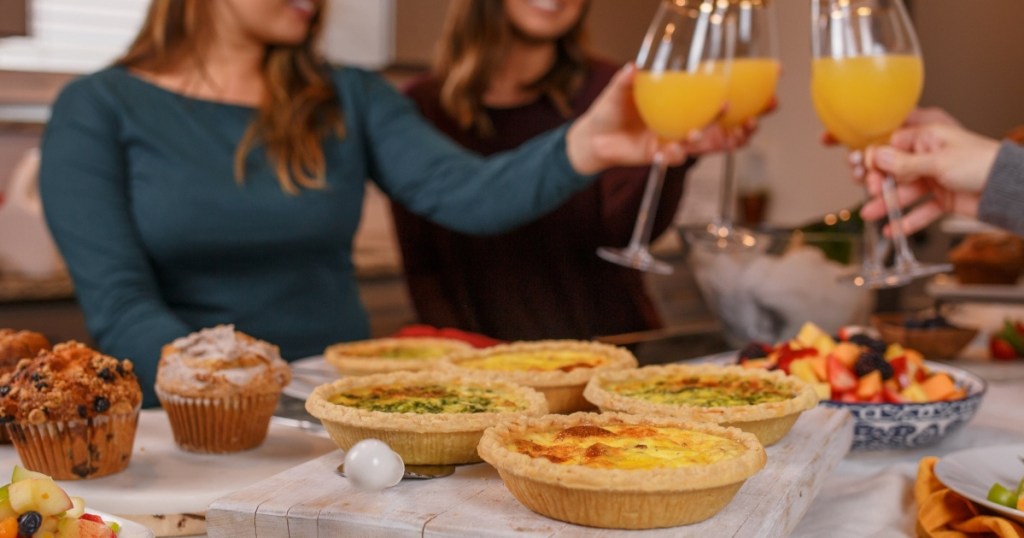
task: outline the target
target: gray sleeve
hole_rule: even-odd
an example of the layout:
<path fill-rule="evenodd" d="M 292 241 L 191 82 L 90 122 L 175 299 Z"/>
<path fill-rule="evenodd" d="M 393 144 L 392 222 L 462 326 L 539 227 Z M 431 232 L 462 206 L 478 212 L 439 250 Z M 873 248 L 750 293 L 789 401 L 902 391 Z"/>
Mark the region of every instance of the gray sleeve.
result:
<path fill-rule="evenodd" d="M 986 185 L 981 195 L 977 218 L 983 221 L 1000 227 L 1017 234 L 1024 235 L 1024 148 L 1009 141 L 1004 141 L 989 174 Z"/>

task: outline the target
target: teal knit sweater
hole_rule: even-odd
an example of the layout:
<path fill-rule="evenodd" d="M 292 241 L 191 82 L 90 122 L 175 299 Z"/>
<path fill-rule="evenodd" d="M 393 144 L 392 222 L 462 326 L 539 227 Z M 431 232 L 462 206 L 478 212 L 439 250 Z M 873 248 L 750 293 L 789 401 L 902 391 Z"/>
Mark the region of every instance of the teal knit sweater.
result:
<path fill-rule="evenodd" d="M 359 297 L 351 255 L 367 179 L 411 210 L 457 231 L 481 234 L 502 232 L 547 212 L 595 178 L 574 173 L 565 152 L 565 126 L 540 136 L 518 150 L 483 159 L 453 144 L 421 118 L 409 102 L 377 75 L 348 67 L 331 72 L 344 115 L 346 136 L 323 140 L 328 188 L 284 194 L 262 149 L 249 154 L 244 185 L 234 181 L 233 162 L 236 146 L 256 113 L 253 108 L 189 98 L 148 83 L 122 68 L 111 68 L 69 83 L 55 103 L 42 145 L 41 189 L 47 221 L 70 271 L 90 331 L 103 353 L 134 360 L 146 396 L 145 405 L 155 405 L 153 386 L 161 346 L 198 329 L 224 323 L 280 346 L 284 358 L 292 360 L 321 353 L 330 343 L 370 337 L 367 316 Z"/>

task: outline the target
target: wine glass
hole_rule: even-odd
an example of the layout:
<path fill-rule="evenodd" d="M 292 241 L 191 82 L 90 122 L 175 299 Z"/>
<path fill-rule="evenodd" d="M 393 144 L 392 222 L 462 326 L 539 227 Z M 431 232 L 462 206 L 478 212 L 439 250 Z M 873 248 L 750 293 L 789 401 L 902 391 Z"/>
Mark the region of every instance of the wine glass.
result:
<path fill-rule="evenodd" d="M 832 135 L 854 152 L 861 152 L 869 145 L 884 143 L 915 108 L 923 87 L 924 70 L 917 38 L 902 0 L 812 0 L 812 97 L 818 117 Z M 916 278 L 952 270 L 949 264 L 922 264 L 914 257 L 901 224 L 902 213 L 895 197 L 895 179 L 888 175 L 883 182 L 883 194 L 895 248 L 895 260 L 892 267 L 885 267 L 879 253 L 877 231 L 872 227 L 865 226 L 864 257 L 860 271 L 847 279 L 854 285 L 881 288 L 901 286 Z"/>
<path fill-rule="evenodd" d="M 777 52 L 775 10 L 770 0 L 729 0 L 728 17 L 734 18 L 736 31 L 733 55 L 731 62 L 726 111 L 719 121 L 719 125 L 725 130 L 735 130 L 766 110 L 775 94 L 781 68 Z M 735 149 L 730 146 L 725 150 L 723 177 L 721 185 L 718 213 L 714 221 L 707 225 L 706 231 L 691 231 L 688 240 L 728 250 L 753 248 L 758 240 L 757 236 L 748 230 L 734 225 L 734 214 L 736 205 L 735 174 Z"/>
<path fill-rule="evenodd" d="M 633 87 L 634 99 L 640 115 L 647 126 L 665 141 L 682 141 L 694 130 L 706 127 L 719 115 L 726 101 L 732 37 L 732 27 L 725 19 L 726 2 L 715 0 L 662 0 L 649 27 L 636 59 L 637 70 Z M 647 180 L 638 215 L 629 244 L 624 248 L 600 247 L 596 253 L 605 260 L 636 269 L 661 274 L 671 274 L 672 266 L 654 258 L 649 249 L 653 218 L 666 170 L 665 158 L 660 153 L 655 155 Z"/>

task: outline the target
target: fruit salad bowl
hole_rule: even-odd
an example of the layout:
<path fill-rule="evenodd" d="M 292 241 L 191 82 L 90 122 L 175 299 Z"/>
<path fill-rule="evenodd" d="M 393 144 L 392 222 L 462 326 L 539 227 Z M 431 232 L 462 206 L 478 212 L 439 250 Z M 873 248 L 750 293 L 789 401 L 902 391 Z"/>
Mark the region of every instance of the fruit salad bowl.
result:
<path fill-rule="evenodd" d="M 846 402 L 831 400 L 822 400 L 819 405 L 846 410 L 852 414 L 855 420 L 852 450 L 857 451 L 912 449 L 937 444 L 969 422 L 979 407 L 987 388 L 985 381 L 972 373 L 940 363 L 925 361 L 926 367 L 935 372 L 944 372 L 952 378 L 957 386 L 965 391 L 965 396 L 959 399 L 918 403 L 888 403 Z"/>
<path fill-rule="evenodd" d="M 935 444 L 964 425 L 972 418 L 986 391 L 986 383 L 974 374 L 945 364 L 926 360 L 922 353 L 895 343 L 887 344 L 872 329 L 859 326 L 843 327 L 835 338 L 814 323 L 807 322 L 793 339 L 772 345 L 752 342 L 739 352 L 737 363 L 744 368 L 763 368 L 780 371 L 799 378 L 814 388 L 822 405 L 847 410 L 855 419 L 852 450 L 879 450 L 915 448 Z"/>

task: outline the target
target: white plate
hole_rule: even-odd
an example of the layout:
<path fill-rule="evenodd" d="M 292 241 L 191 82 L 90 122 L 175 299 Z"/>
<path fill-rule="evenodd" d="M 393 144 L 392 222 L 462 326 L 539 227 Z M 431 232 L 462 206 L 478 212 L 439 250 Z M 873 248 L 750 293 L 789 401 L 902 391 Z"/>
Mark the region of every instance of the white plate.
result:
<path fill-rule="evenodd" d="M 1005 303 L 1024 303 L 1024 284 L 1010 285 L 961 284 L 953 277 L 946 275 L 939 275 L 925 285 L 926 293 L 936 299 L 951 301 L 963 301 Z"/>
<path fill-rule="evenodd" d="M 988 491 L 994 483 L 998 482 L 1009 488 L 1015 488 L 1024 474 L 1024 466 L 1018 456 L 1024 454 L 1024 445 L 1006 445 L 1000 446 L 975 448 L 955 452 L 941 458 L 935 466 L 936 477 L 950 489 L 966 498 L 999 514 L 1024 524 L 1024 512 L 997 504 L 987 500 Z"/>
<path fill-rule="evenodd" d="M 292 376 L 291 382 L 283 389 L 283 393 L 289 396 L 303 400 L 307 399 L 314 389 L 323 384 L 332 382 L 342 377 L 333 366 L 327 363 L 322 355 L 316 355 L 291 362 Z"/>
<path fill-rule="evenodd" d="M 121 528 L 117 538 L 154 538 L 155 534 L 148 528 L 138 523 L 113 515 L 86 507 L 86 512 L 100 516 L 106 522 L 117 522 Z"/>

